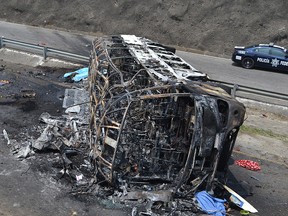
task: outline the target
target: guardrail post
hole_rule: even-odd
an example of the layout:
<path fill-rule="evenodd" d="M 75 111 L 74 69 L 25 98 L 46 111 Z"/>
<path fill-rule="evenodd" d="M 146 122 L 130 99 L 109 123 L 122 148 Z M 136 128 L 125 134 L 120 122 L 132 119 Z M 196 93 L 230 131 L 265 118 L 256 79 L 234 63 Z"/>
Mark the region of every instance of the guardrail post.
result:
<path fill-rule="evenodd" d="M 46 60 L 47 56 L 47 47 L 45 45 L 43 48 L 43 59 Z"/>
<path fill-rule="evenodd" d="M 231 94 L 232 97 L 235 98 L 236 98 L 236 91 L 238 90 L 239 86 L 236 84 L 234 84 Z"/>
<path fill-rule="evenodd" d="M 3 41 L 4 36 L 3 35 L 0 39 L 0 49 L 4 46 Z"/>

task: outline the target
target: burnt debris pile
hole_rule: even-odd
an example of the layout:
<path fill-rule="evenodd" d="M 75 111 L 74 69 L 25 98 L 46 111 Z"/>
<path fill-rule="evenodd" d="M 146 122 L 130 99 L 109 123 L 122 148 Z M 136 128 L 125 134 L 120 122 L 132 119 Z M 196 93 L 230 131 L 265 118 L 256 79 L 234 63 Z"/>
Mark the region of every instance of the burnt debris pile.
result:
<path fill-rule="evenodd" d="M 105 181 L 114 189 L 120 191 L 116 197 L 119 201 L 147 200 L 151 205 L 159 202 L 170 203 L 170 207 L 177 205 L 175 200 L 181 199 L 182 205 L 186 199 L 185 208 L 193 209 L 192 201 L 196 193 L 202 190 L 215 191 L 215 183 L 224 182 L 229 160 L 231 155 L 238 131 L 244 120 L 245 107 L 230 95 L 229 90 L 220 84 L 210 81 L 207 75 L 197 70 L 175 54 L 175 49 L 157 43 L 150 40 L 132 35 L 118 35 L 98 38 L 94 41 L 89 69 L 90 121 L 90 143 L 91 155 L 96 167 L 95 172 L 99 181 Z"/>

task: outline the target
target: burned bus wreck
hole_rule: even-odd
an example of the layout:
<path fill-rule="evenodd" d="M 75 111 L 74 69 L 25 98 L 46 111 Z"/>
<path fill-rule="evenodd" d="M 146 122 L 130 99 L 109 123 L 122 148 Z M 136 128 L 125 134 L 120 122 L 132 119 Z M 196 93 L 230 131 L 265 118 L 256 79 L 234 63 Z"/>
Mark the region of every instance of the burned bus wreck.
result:
<path fill-rule="evenodd" d="M 120 35 L 97 38 L 93 43 L 89 73 L 89 84 L 91 112 L 90 125 L 91 131 L 90 136 L 91 154 L 96 165 L 97 175 L 109 182 L 113 187 L 120 188 L 125 185 L 128 196 L 132 199 L 138 196 L 135 191 L 170 191 L 172 195 L 185 196 L 195 193 L 199 188 L 210 189 L 215 178 L 226 172 L 228 163 L 239 129 L 243 122 L 245 111 L 245 107 L 224 90 L 222 85 L 208 80 L 207 75 L 197 70 L 165 47 L 149 40 L 131 35 Z"/>

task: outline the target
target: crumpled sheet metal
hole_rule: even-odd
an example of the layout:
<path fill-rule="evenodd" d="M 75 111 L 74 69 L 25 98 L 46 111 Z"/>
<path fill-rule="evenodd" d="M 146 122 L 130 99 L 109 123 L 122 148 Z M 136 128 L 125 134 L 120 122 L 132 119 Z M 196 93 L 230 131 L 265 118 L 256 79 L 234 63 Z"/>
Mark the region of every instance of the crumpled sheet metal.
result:
<path fill-rule="evenodd" d="M 84 141 L 85 133 L 86 129 L 82 126 L 87 124 L 81 120 L 75 117 L 68 117 L 63 116 L 62 118 L 54 118 L 48 113 L 42 113 L 39 120 L 47 124 L 45 128 L 42 132 L 40 136 L 32 143 L 32 147 L 37 150 L 52 149 L 56 149 L 60 150 L 61 146 L 72 147 L 78 147 L 79 143 Z"/>
<path fill-rule="evenodd" d="M 89 69 L 89 84 L 91 117 L 90 122 L 90 143 L 93 158 L 96 162 L 97 172 L 111 184 L 117 187 L 124 181 L 138 188 L 143 188 L 148 185 L 151 190 L 158 190 L 160 186 L 164 190 L 172 189 L 174 193 L 180 193 L 182 186 L 190 182 L 198 177 L 205 178 L 204 184 L 210 185 L 219 171 L 226 171 L 227 163 L 233 149 L 239 128 L 243 123 L 245 111 L 245 107 L 226 92 L 221 85 L 212 82 L 204 75 L 175 55 L 156 43 L 144 38 L 132 37 L 128 40 L 125 35 L 97 38 L 93 43 L 93 47 Z"/>

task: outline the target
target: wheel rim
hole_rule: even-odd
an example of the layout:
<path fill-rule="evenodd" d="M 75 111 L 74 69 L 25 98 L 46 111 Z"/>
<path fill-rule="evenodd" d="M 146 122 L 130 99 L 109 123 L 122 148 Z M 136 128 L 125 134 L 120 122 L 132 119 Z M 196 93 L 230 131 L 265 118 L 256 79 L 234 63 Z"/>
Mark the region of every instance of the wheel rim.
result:
<path fill-rule="evenodd" d="M 243 63 L 243 67 L 248 68 L 252 68 L 254 64 L 253 60 L 249 58 L 248 59 L 244 59 Z"/>

